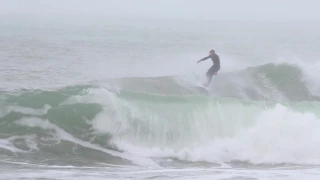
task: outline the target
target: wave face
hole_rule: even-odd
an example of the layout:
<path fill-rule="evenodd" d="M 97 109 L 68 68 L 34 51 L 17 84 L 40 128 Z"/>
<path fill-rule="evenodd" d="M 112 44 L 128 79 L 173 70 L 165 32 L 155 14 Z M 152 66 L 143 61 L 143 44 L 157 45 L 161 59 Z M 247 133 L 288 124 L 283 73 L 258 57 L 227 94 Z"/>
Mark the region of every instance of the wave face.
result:
<path fill-rule="evenodd" d="M 311 87 L 310 86 L 310 79 L 298 65 L 288 64 L 275 64 L 272 63 L 248 68 L 244 70 L 222 74 L 213 79 L 213 81 L 210 86 L 209 95 L 217 97 L 227 97 L 240 99 L 244 100 L 269 101 L 318 101 L 319 97 L 310 92 Z M 208 94 L 208 92 L 196 85 L 204 81 L 203 77 L 193 74 L 189 74 L 182 76 L 161 77 L 149 78 L 135 78 L 131 77 L 111 80 L 112 85 L 121 89 L 126 90 L 149 93 L 178 95 L 185 94 Z"/>
<path fill-rule="evenodd" d="M 320 135 L 319 106 L 318 97 L 310 93 L 303 71 L 297 66 L 286 64 L 267 64 L 246 69 L 238 72 L 222 74 L 214 78 L 213 82 L 207 91 L 195 85 L 198 77 L 192 75 L 169 77 L 145 78 L 124 78 L 112 79 L 101 82 L 91 82 L 86 85 L 81 85 L 52 90 L 23 90 L 12 92 L 2 92 L 0 99 L 0 154 L 8 157 L 52 164 L 106 163 L 111 164 L 134 164 L 146 166 L 157 166 L 169 163 L 168 159 L 175 161 L 206 162 L 212 163 L 227 162 L 246 162 L 256 164 L 275 164 L 279 163 L 306 164 L 320 164 Z"/>

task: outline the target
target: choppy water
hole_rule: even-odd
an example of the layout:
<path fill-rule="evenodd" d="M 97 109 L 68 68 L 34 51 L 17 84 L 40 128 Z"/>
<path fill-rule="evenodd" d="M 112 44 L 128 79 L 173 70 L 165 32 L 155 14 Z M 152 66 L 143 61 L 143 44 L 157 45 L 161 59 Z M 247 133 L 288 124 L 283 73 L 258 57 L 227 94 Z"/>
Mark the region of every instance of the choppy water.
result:
<path fill-rule="evenodd" d="M 110 18 L 104 23 L 84 23 L 22 20 L 13 18 L 0 25 L 0 91 L 0 171 L 2 179 L 302 179 L 318 179 L 320 160 L 320 127 L 318 61 L 320 54 L 318 50 L 319 44 L 318 26 L 310 24 L 306 25 L 222 22 L 211 23 L 198 21 L 165 22 L 116 20 Z M 222 68 L 207 91 L 196 86 L 203 80 L 205 72 L 212 63 L 195 64 L 197 60 L 205 56 L 212 47 L 220 55 Z"/>

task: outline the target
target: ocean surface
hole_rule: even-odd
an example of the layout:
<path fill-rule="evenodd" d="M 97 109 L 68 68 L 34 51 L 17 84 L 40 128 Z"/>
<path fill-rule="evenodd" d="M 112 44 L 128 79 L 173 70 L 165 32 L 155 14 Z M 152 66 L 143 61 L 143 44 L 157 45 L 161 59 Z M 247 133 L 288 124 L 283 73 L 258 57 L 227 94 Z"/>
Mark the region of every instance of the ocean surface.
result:
<path fill-rule="evenodd" d="M 73 21 L 67 18 L 58 20 L 19 16 L 1 17 L 0 30 L 0 179 L 48 180 L 117 179 L 222 179 L 226 180 L 307 179 L 320 179 L 320 80 L 319 75 L 320 61 L 320 25 L 312 22 L 289 23 L 271 22 L 175 20 L 115 18 L 96 20 Z M 221 69 L 206 91 L 197 85 L 205 81 L 205 73 L 212 64 L 210 60 L 197 64 L 198 60 L 206 56 L 213 48 L 221 58 Z"/>

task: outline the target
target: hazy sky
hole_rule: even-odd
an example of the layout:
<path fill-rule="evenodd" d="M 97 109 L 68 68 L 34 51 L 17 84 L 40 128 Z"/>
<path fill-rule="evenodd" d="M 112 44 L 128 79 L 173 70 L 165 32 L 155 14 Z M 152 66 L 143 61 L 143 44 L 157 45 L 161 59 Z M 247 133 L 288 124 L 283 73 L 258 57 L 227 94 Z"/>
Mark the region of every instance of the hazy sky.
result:
<path fill-rule="evenodd" d="M 320 5 L 320 0 L 232 0 L 156 0 L 71 0 L 0 0 L 0 15 L 8 15 L 12 14 L 21 15 L 31 14 L 38 15 L 42 14 L 53 15 L 66 15 L 105 16 L 140 17 L 183 18 L 193 18 L 218 19 L 225 20 L 223 19 L 269 20 L 320 20 L 320 13 L 319 9 Z"/>

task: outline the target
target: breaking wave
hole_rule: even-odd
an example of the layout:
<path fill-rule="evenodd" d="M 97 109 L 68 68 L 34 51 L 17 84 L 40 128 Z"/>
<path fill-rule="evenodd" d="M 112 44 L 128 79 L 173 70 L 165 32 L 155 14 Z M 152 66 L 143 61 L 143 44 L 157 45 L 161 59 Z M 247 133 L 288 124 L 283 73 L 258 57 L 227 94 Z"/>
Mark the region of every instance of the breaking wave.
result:
<path fill-rule="evenodd" d="M 170 77 L 138 78 L 131 77 L 114 79 L 58 89 L 48 90 L 21 90 L 13 92 L 2 92 L 0 99 L 0 154 L 5 156 L 16 157 L 24 156 L 28 160 L 40 159 L 55 164 L 59 164 L 59 158 L 69 159 L 70 163 L 75 162 L 119 164 L 134 164 L 146 166 L 158 166 L 169 160 L 216 163 L 237 161 L 258 164 L 275 164 L 279 163 L 306 164 L 320 164 L 320 135 L 319 106 L 318 97 L 310 92 L 303 72 L 298 66 L 286 64 L 267 64 L 232 73 L 222 74 L 215 77 L 208 91 L 195 85 L 200 77 L 192 75 Z"/>

